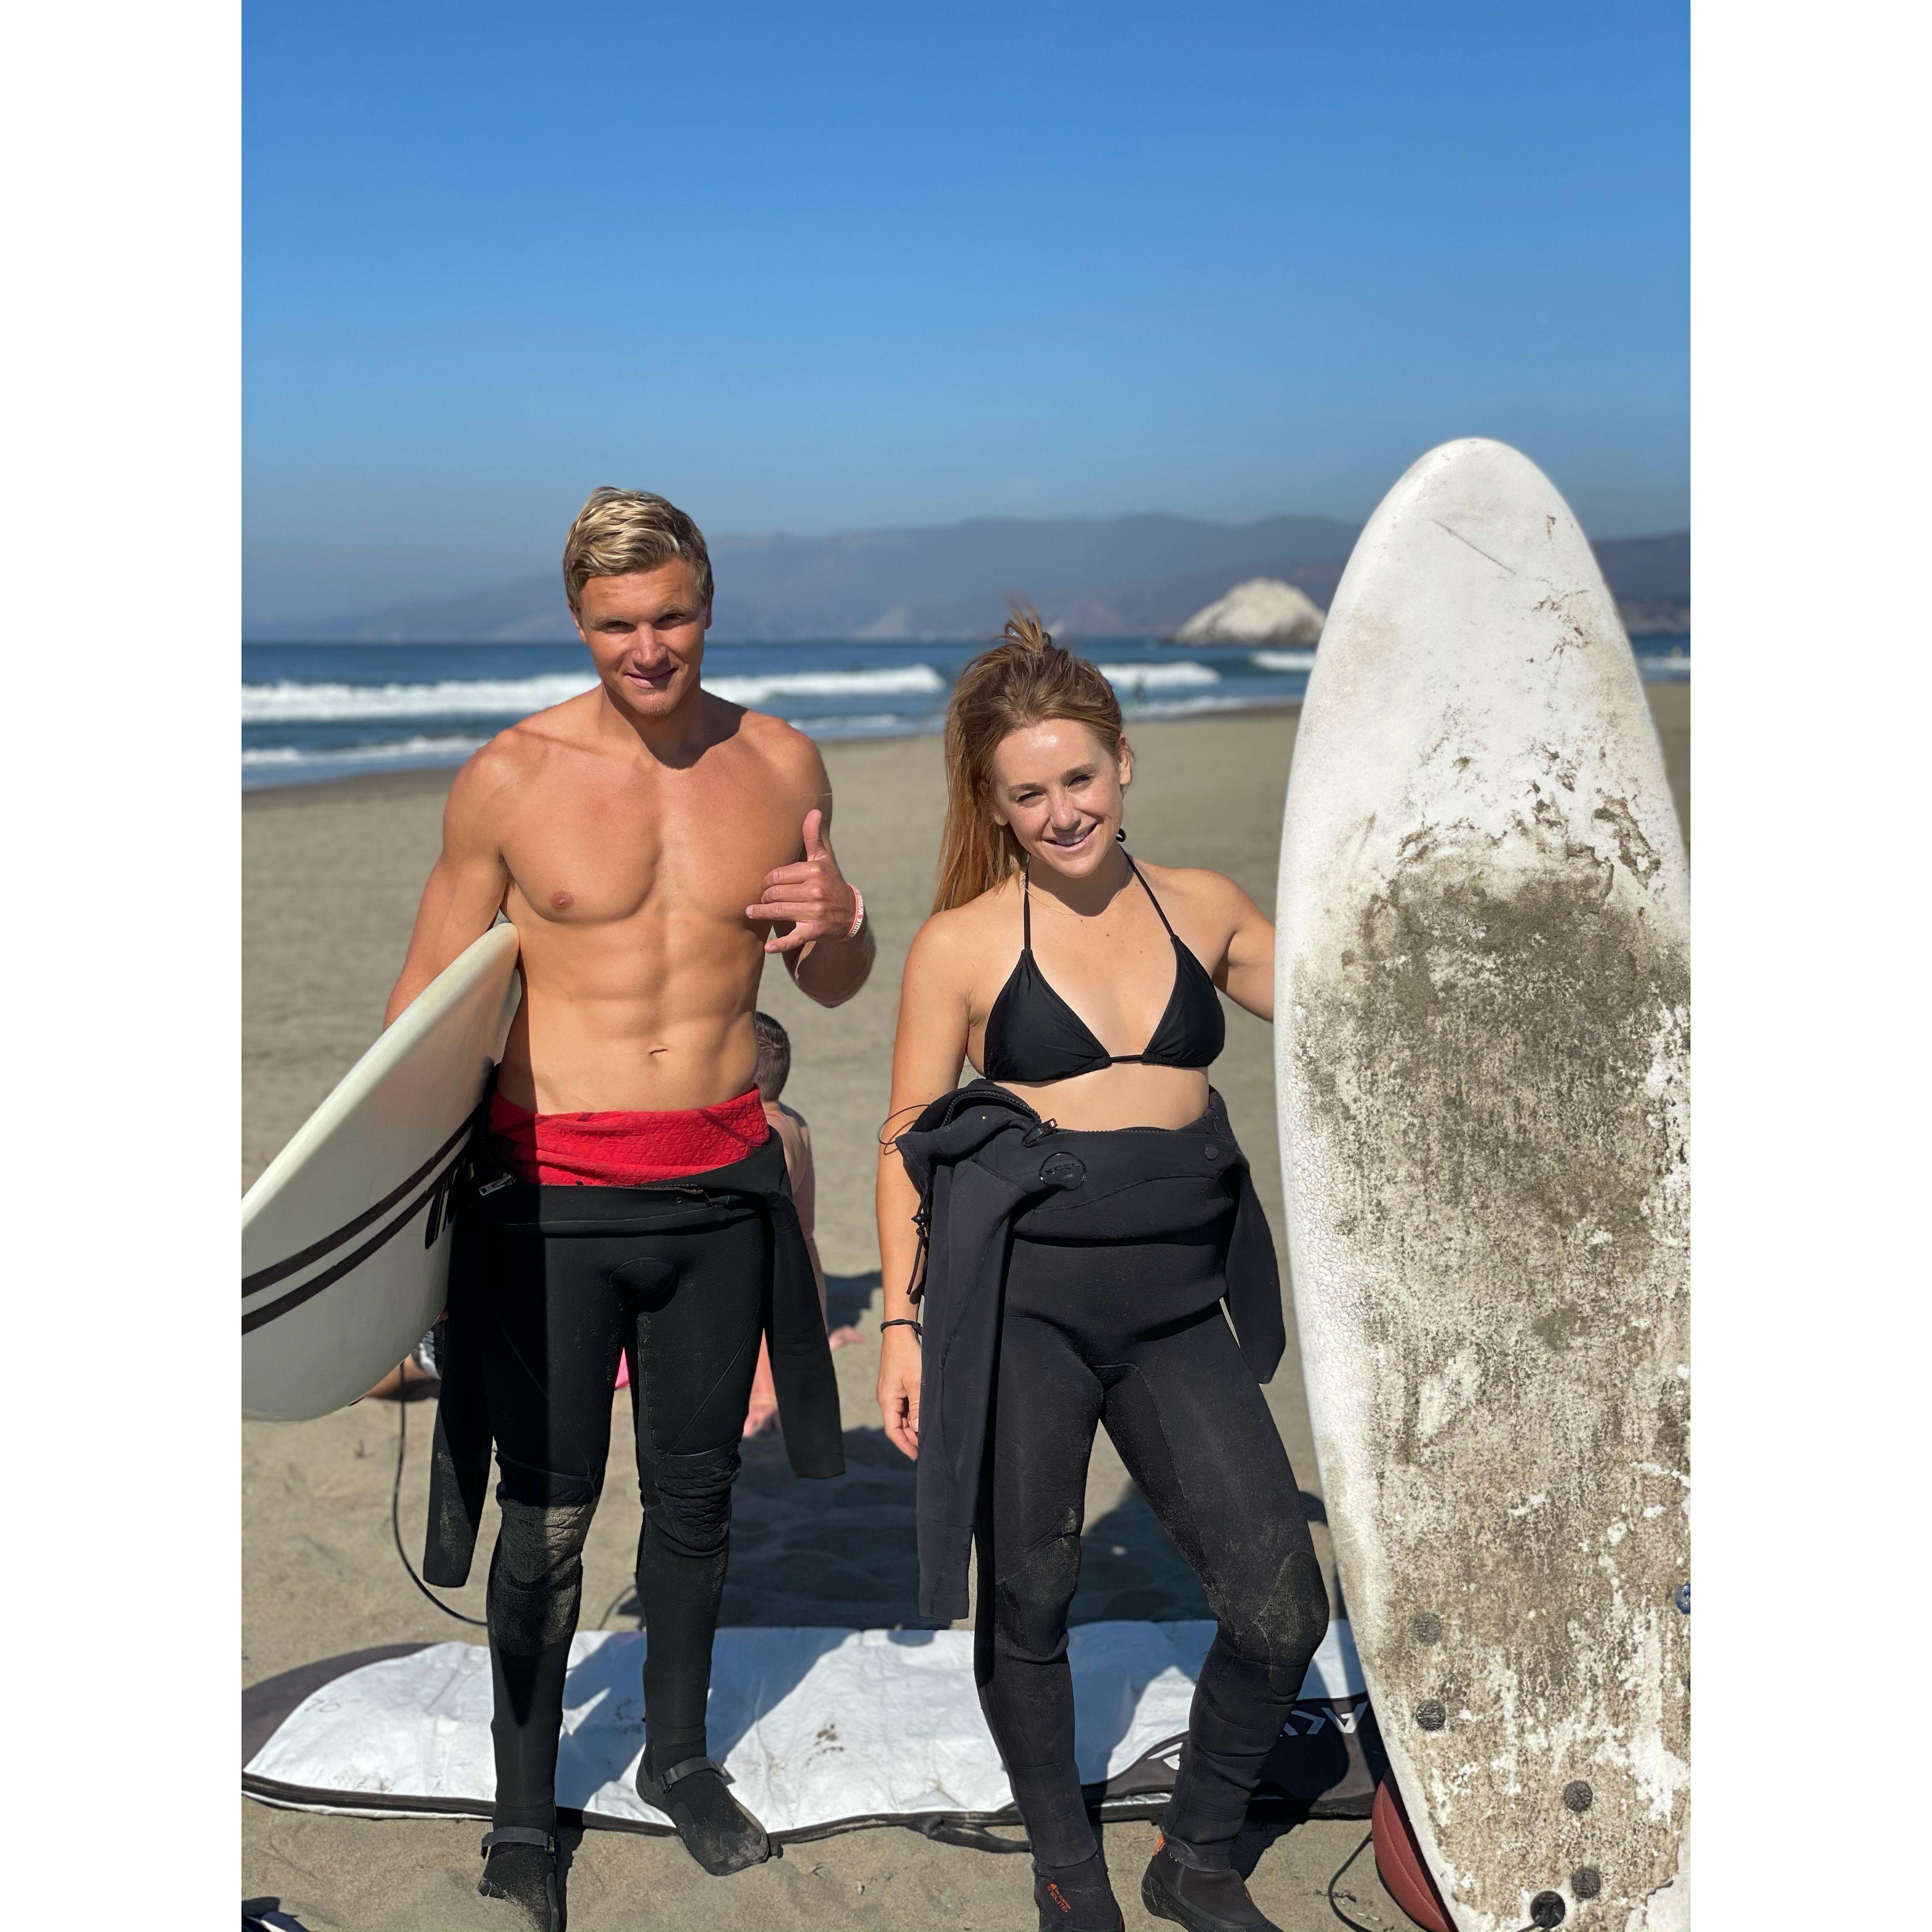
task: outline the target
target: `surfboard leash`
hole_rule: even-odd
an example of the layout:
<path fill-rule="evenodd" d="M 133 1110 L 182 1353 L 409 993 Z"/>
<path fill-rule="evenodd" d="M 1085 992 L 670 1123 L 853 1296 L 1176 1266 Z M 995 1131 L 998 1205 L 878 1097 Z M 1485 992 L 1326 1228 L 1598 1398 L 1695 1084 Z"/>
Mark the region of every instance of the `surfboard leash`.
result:
<path fill-rule="evenodd" d="M 1378 1928 L 1370 1928 L 1349 1916 L 1340 1905 L 1336 1897 L 1336 1888 L 1348 1869 L 1372 1841 L 1372 1831 L 1361 1840 L 1332 1876 L 1327 1888 L 1327 1900 L 1336 1918 L 1354 1932 L 1378 1932 Z"/>
<path fill-rule="evenodd" d="M 407 1411 L 410 1406 L 406 1384 L 398 1391 L 398 1406 L 399 1423 L 398 1450 L 392 1491 L 392 1536 L 398 1558 L 417 1590 L 445 1614 L 460 1622 L 475 1627 L 487 1628 L 487 1621 L 470 1616 L 446 1603 L 426 1584 L 410 1561 L 400 1532 L 400 1490 L 406 1460 Z"/>
<path fill-rule="evenodd" d="M 1364 1837 L 1331 1877 L 1327 1889 L 1328 1902 L 1336 1917 L 1353 1932 L 1378 1932 L 1378 1928 L 1370 1927 L 1349 1916 L 1340 1905 L 1336 1897 L 1336 1888 L 1349 1868 L 1374 1840 L 1372 1830 Z M 1534 1921 L 1520 1929 L 1520 1932 L 1540 1932 Z"/>

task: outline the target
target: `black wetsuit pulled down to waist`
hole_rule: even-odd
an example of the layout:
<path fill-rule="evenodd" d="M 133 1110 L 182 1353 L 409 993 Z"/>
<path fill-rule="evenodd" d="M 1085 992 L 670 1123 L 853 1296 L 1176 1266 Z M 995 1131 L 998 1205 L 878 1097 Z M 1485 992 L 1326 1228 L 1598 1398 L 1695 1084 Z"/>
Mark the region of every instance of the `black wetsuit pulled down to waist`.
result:
<path fill-rule="evenodd" d="M 547 1186 L 520 1180 L 500 1166 L 479 1132 L 458 1208 L 424 1564 L 426 1580 L 452 1588 L 466 1582 L 480 1517 L 494 1432 L 484 1363 L 491 1323 L 487 1294 L 494 1256 L 506 1235 L 620 1242 L 722 1230 L 751 1218 L 760 1230 L 759 1326 L 769 1344 L 787 1451 L 794 1473 L 810 1478 L 838 1475 L 844 1466 L 836 1384 L 813 1274 L 787 1178 L 782 1143 L 776 1136 L 742 1160 L 682 1179 L 639 1186 Z"/>
<path fill-rule="evenodd" d="M 1270 1378 L 1286 1346 L 1279 1272 L 1264 1217 L 1218 1093 L 1198 1120 L 1180 1130 L 1062 1130 L 1001 1086 L 979 1079 L 932 1102 L 895 1142 L 921 1198 L 922 1360 L 917 1502 L 921 1615 L 948 1622 L 966 1613 L 968 1563 L 1010 1244 L 1015 1238 L 1110 1246 L 1218 1228 L 1214 1301 L 1224 1299 L 1253 1382 Z"/>
<path fill-rule="evenodd" d="M 776 1136 L 743 1160 L 680 1180 L 637 1186 L 535 1185 L 506 1174 L 481 1141 L 459 1203 L 431 1481 L 424 1576 L 445 1586 L 467 1580 L 494 1444 L 503 1526 L 491 1559 L 488 1612 L 494 1682 L 496 1826 L 550 1829 L 565 1679 L 581 1593 L 581 1552 L 605 1476 L 616 1366 L 628 1358 L 643 1522 L 636 1580 L 650 1637 L 644 1676 L 649 1774 L 704 1755 L 710 1652 L 725 1575 L 732 1490 L 760 1336 L 767 1336 L 790 1462 L 800 1476 L 833 1477 L 844 1468 L 837 1389 L 815 1284 Z"/>
<path fill-rule="evenodd" d="M 1226 1864 L 1268 1754 L 1280 1734 L 1328 1622 L 1328 1604 L 1292 1468 L 1261 1390 L 1286 1346 L 1278 1269 L 1264 1217 L 1218 1094 L 1199 1120 L 1180 1130 L 1060 1130 L 1006 1090 L 982 1080 L 936 1101 L 896 1143 L 921 1196 L 923 1337 L 917 1511 L 922 1612 L 950 1619 L 965 1610 L 968 1549 L 976 1540 L 976 1674 L 982 1702 L 1042 1870 L 1079 1867 L 1098 1852 L 1078 1778 L 1066 1629 L 1078 1576 L 1088 1461 L 1101 1424 L 1168 1535 L 1200 1577 L 1219 1628 L 1200 1675 L 1164 1833 L 1210 1864 Z"/>

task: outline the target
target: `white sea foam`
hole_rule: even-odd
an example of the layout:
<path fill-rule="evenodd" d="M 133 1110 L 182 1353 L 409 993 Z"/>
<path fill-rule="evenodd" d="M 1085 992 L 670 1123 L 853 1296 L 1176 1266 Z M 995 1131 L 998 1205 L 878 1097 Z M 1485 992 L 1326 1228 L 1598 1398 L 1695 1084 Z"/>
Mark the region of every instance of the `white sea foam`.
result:
<path fill-rule="evenodd" d="M 524 716 L 593 688 L 596 680 L 586 672 L 542 674 L 523 679 L 460 680 L 370 686 L 286 681 L 242 686 L 242 714 L 244 724 L 341 722 L 445 716 Z M 704 688 L 730 702 L 758 706 L 775 698 L 886 697 L 934 693 L 946 688 L 946 681 L 928 664 L 864 670 L 788 672 L 706 678 Z"/>
<path fill-rule="evenodd" d="M 1210 666 L 1184 660 L 1178 662 L 1149 664 L 1098 664 L 1096 668 L 1120 692 L 1136 698 L 1148 692 L 1208 687 L 1220 682 L 1220 674 Z"/>
<path fill-rule="evenodd" d="M 564 701 L 591 688 L 596 680 L 589 674 L 572 672 L 510 680 L 448 680 L 435 682 L 358 686 L 340 682 L 282 682 L 242 687 L 242 717 L 244 723 L 340 722 L 434 716 L 522 716 Z"/>
<path fill-rule="evenodd" d="M 1210 713 L 1226 713 L 1259 708 L 1262 701 L 1250 698 L 1222 696 L 1202 696 L 1149 702 L 1136 716 L 1144 720 L 1174 719 Z"/>
<path fill-rule="evenodd" d="M 475 737 L 416 735 L 404 739 L 362 746 L 328 748 L 245 747 L 240 754 L 243 769 L 298 770 L 426 759 L 438 761 L 467 758 L 486 741 Z"/>
<path fill-rule="evenodd" d="M 704 688 L 730 702 L 749 706 L 761 705 L 773 698 L 884 697 L 931 694 L 948 689 L 948 682 L 933 667 L 922 664 L 867 670 L 782 673 L 706 678 Z"/>
<path fill-rule="evenodd" d="M 1282 674 L 1304 672 L 1311 670 L 1316 661 L 1316 651 L 1311 650 L 1258 650 L 1250 652 L 1250 662 L 1262 670 Z"/>
<path fill-rule="evenodd" d="M 944 731 L 945 719 L 944 710 L 817 717 L 788 720 L 817 740 L 826 742 L 847 739 L 926 736 Z"/>

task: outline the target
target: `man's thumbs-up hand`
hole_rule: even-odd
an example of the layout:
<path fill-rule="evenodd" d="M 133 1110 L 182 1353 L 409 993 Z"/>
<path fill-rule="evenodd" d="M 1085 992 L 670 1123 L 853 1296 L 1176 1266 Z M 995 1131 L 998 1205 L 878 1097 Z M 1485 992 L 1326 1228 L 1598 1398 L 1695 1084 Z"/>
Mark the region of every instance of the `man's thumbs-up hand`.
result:
<path fill-rule="evenodd" d="M 766 875 L 760 901 L 747 909 L 747 917 L 754 922 L 790 927 L 782 934 L 774 930 L 765 940 L 766 953 L 790 952 L 820 939 L 843 940 L 852 933 L 860 904 L 853 889 L 843 878 L 833 854 L 823 835 L 824 812 L 815 806 L 804 818 L 802 830 L 803 860 L 778 868 Z"/>

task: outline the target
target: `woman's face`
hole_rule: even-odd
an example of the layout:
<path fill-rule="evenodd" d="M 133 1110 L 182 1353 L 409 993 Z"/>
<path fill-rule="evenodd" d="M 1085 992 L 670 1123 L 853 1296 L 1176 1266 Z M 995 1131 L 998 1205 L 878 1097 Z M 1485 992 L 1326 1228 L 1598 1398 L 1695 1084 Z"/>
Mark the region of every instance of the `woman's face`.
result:
<path fill-rule="evenodd" d="M 994 821 L 1009 827 L 1029 858 L 1072 880 L 1089 877 L 1103 862 L 1121 821 L 1124 790 L 1131 781 L 1131 752 L 1124 737 L 1114 754 L 1087 724 L 1059 718 L 1014 731 L 999 742 L 991 762 L 986 802 Z"/>

